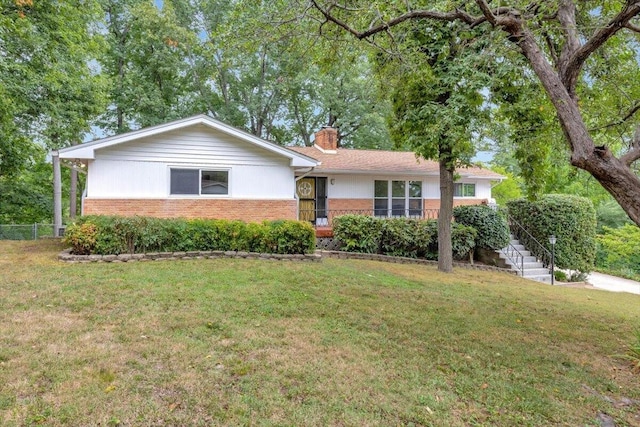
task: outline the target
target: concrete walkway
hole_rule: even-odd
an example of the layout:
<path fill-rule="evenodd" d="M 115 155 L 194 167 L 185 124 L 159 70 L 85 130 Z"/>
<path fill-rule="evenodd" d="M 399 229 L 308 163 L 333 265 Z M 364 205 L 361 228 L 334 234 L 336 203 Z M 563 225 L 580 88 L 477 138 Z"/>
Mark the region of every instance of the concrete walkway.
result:
<path fill-rule="evenodd" d="M 616 292 L 626 292 L 636 294 L 640 294 L 640 282 L 617 277 L 595 272 L 589 274 L 587 281 L 590 284 L 595 288 Z"/>

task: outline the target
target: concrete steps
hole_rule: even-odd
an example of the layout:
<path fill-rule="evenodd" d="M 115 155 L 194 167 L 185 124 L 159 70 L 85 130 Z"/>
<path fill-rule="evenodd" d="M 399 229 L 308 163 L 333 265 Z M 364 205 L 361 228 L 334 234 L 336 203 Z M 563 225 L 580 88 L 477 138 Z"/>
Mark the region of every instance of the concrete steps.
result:
<path fill-rule="evenodd" d="M 511 239 L 509 246 L 498 251 L 500 258 L 504 259 L 506 264 L 512 267 L 512 269 L 517 271 L 520 276 L 526 279 L 547 283 L 551 283 L 551 277 L 550 270 L 540 262 L 516 239 Z"/>

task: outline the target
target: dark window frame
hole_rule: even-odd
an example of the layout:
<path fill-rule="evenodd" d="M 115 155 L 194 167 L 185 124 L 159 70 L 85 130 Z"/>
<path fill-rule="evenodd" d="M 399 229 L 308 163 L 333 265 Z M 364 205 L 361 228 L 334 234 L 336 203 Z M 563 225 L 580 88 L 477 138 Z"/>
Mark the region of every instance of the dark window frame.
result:
<path fill-rule="evenodd" d="M 423 181 L 409 180 L 374 180 L 374 193 L 373 202 L 374 216 L 381 217 L 423 217 L 424 204 L 423 193 L 424 185 Z M 381 194 L 386 192 L 386 196 Z"/>
<path fill-rule="evenodd" d="M 229 188 L 230 174 L 230 169 L 208 168 L 209 167 L 193 168 L 170 167 L 169 176 L 169 196 L 187 196 L 210 197 L 228 197 L 230 194 Z M 226 192 L 203 192 L 203 188 L 204 174 L 226 174 Z M 191 179 L 191 182 L 180 181 L 180 176 L 187 180 Z M 223 179 L 221 187 L 224 188 L 225 181 Z"/>

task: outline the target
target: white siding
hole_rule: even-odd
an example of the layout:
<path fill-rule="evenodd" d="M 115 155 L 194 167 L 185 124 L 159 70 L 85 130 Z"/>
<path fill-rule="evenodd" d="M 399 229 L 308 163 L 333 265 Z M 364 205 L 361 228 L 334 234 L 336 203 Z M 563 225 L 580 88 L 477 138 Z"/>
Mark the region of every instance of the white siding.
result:
<path fill-rule="evenodd" d="M 156 161 L 175 164 L 179 163 L 209 165 L 227 164 L 240 165 L 252 165 L 289 166 L 290 160 L 259 147 L 239 141 L 233 137 L 202 125 L 198 125 L 142 139 L 97 150 L 96 155 L 96 160 Z"/>
<path fill-rule="evenodd" d="M 155 162 L 138 162 L 130 161 L 120 162 L 108 160 L 97 160 L 89 162 L 87 182 L 87 197 L 110 198 L 140 198 L 165 197 L 168 193 L 167 168 L 166 164 Z"/>
<path fill-rule="evenodd" d="M 374 180 L 381 180 L 423 181 L 423 198 L 439 198 L 439 190 L 437 178 L 427 178 L 416 176 L 395 176 L 351 175 L 337 175 L 335 176 L 329 176 L 329 184 L 334 178 L 334 184 L 328 186 L 328 197 L 339 199 L 356 199 L 373 198 L 374 186 Z M 433 196 L 429 193 L 435 184 L 436 193 Z"/>
<path fill-rule="evenodd" d="M 481 199 L 490 199 L 491 197 L 491 187 L 492 183 L 489 181 L 483 180 L 480 180 L 476 181 L 476 198 Z"/>
<path fill-rule="evenodd" d="M 363 175 L 328 175 L 328 197 L 338 199 L 352 199 L 373 198 L 374 184 L 375 180 L 423 181 L 423 199 L 440 199 L 439 178 L 435 177 L 403 176 L 385 176 Z M 476 183 L 476 199 L 487 199 L 491 197 L 491 182 L 487 180 L 470 180 L 466 179 L 457 182 L 470 183 Z M 333 178 L 334 184 L 330 184 Z"/>
<path fill-rule="evenodd" d="M 171 166 L 198 168 L 202 166 L 211 168 L 213 165 L 152 162 L 101 160 L 92 161 L 89 167 L 87 197 L 94 198 L 160 198 L 175 197 L 169 195 L 170 175 Z M 292 199 L 294 191 L 294 174 L 290 167 L 256 166 L 238 166 L 221 164 L 214 167 L 229 171 L 229 180 L 230 192 L 229 197 L 247 199 Z"/>
<path fill-rule="evenodd" d="M 292 199 L 294 192 L 294 173 L 289 164 L 289 160 L 266 150 L 237 140 L 221 132 L 199 125 L 95 151 L 96 159 L 89 164 L 87 197 L 98 198 L 169 198 L 170 174 L 170 167 L 189 168 L 220 169 L 229 171 L 229 197 L 249 199 Z"/>

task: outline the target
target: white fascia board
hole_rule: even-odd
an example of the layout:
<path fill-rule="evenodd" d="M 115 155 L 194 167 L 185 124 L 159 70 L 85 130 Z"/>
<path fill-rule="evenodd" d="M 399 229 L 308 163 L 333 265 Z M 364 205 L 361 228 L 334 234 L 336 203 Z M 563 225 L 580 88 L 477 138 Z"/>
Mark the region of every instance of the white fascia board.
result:
<path fill-rule="evenodd" d="M 486 180 L 489 181 L 502 181 L 506 179 L 506 177 L 500 175 L 491 177 L 485 176 L 465 175 L 459 175 L 462 177 L 466 179 Z"/>
<path fill-rule="evenodd" d="M 336 169 L 319 169 L 315 172 L 330 175 L 349 175 L 392 176 L 423 176 L 430 177 L 435 176 L 435 177 L 439 176 L 438 172 L 430 172 L 428 173 L 416 171 L 389 171 L 376 169 L 366 170 L 358 170 Z"/>
<path fill-rule="evenodd" d="M 71 159 L 95 159 L 95 150 L 101 149 L 139 139 L 152 136 L 195 125 L 201 124 L 217 130 L 290 159 L 292 167 L 312 167 L 316 166 L 320 163 L 312 158 L 295 152 L 262 139 L 221 122 L 205 115 L 200 115 L 164 124 L 154 126 L 82 144 L 66 148 L 59 150 L 60 158 Z"/>

